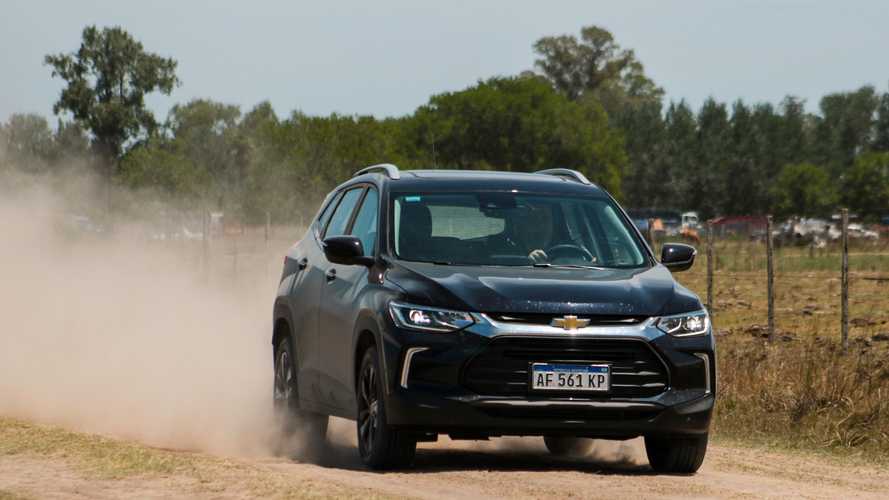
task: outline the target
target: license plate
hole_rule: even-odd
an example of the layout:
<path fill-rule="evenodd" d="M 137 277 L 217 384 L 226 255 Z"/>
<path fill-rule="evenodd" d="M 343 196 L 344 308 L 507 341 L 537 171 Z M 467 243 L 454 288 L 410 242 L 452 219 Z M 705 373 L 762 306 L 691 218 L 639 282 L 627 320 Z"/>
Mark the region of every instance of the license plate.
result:
<path fill-rule="evenodd" d="M 605 392 L 610 389 L 610 365 L 586 365 L 543 363 L 532 363 L 531 368 L 531 389 L 547 391 L 574 391 Z"/>

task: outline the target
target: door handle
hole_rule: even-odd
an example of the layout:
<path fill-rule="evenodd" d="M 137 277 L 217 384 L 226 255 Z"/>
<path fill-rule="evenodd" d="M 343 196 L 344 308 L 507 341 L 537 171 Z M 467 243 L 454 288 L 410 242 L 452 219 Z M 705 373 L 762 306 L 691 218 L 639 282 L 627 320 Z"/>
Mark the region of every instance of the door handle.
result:
<path fill-rule="evenodd" d="M 308 259 L 304 257 L 298 261 L 298 268 L 300 271 L 305 270 L 308 264 Z"/>
<path fill-rule="evenodd" d="M 327 271 L 325 276 L 327 281 L 330 282 L 336 279 L 336 268 L 332 268 Z"/>

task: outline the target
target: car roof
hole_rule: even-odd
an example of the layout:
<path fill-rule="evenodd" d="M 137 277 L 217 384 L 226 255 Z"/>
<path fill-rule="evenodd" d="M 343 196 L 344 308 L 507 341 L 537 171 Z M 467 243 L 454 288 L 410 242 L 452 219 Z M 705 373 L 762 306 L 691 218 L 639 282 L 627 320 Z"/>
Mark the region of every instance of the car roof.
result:
<path fill-rule="evenodd" d="M 437 169 L 435 170 L 401 170 L 399 179 L 391 179 L 379 173 L 368 173 L 349 180 L 356 181 L 364 177 L 374 177 L 387 182 L 389 190 L 394 193 L 409 192 L 450 192 L 467 190 L 472 191 L 485 190 L 551 193 L 564 194 L 605 195 L 604 190 L 594 184 L 585 184 L 574 179 L 562 176 L 533 173 L 478 170 L 453 170 Z"/>

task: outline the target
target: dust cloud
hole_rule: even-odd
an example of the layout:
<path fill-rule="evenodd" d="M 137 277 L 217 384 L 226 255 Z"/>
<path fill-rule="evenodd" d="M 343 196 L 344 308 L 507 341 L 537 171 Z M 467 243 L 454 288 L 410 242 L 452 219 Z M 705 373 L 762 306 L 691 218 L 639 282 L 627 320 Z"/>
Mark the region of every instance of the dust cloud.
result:
<path fill-rule="evenodd" d="M 147 237 L 143 223 L 116 219 L 113 231 L 71 235 L 69 216 L 73 213 L 104 212 L 102 190 L 86 181 L 72 191 L 69 183 L 22 183 L 13 187 L 0 176 L 0 414 L 139 441 L 153 446 L 249 456 L 265 456 L 283 451 L 271 407 L 272 357 L 270 342 L 271 311 L 281 259 L 286 245 L 263 252 L 264 263 L 243 268 L 234 278 L 227 273 L 231 269 L 202 268 L 200 242 L 156 241 Z M 437 443 L 422 444 L 421 448 L 489 453 L 501 457 L 539 457 L 547 452 L 540 438 L 505 438 L 484 442 L 452 441 L 444 437 Z M 640 441 L 623 442 L 597 441 L 587 460 L 631 465 L 647 463 Z M 326 462 L 357 465 L 354 423 L 332 418 L 328 436 L 332 446 Z M 224 242 L 214 243 L 212 254 L 226 265 Z"/>
<path fill-rule="evenodd" d="M 118 220 L 112 233 L 73 237 L 62 229 L 71 206 L 70 200 L 39 184 L 9 189 L 0 185 L 0 414 L 133 439 L 157 446 L 225 453 L 266 454 L 275 436 L 271 403 L 272 357 L 270 347 L 271 315 L 275 278 L 264 273 L 235 280 L 206 280 L 194 258 L 184 258 L 182 251 L 144 238 L 145 232 Z"/>

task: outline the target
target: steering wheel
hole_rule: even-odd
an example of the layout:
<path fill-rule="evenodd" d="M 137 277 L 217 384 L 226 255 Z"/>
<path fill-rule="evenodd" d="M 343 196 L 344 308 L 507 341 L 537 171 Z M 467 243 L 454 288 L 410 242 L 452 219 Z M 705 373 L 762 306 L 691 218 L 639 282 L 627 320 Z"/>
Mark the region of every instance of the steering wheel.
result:
<path fill-rule="evenodd" d="M 595 262 L 595 257 L 586 248 L 572 244 L 561 244 L 552 247 L 546 250 L 546 254 L 553 260 L 561 257 L 576 256 L 580 256 L 585 262 Z"/>

